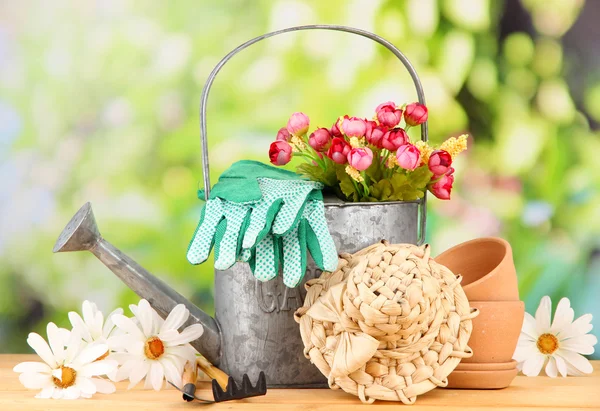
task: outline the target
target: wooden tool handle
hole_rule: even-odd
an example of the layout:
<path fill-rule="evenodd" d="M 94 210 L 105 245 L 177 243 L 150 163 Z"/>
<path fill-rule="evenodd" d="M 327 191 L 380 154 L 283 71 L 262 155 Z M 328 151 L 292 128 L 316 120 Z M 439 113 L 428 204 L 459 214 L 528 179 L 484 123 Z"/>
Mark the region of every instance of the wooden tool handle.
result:
<path fill-rule="evenodd" d="M 182 376 L 182 386 L 183 396 L 184 400 L 188 401 L 192 401 L 195 397 L 196 386 L 197 376 L 197 367 L 195 363 L 189 361 L 185 364 Z"/>
<path fill-rule="evenodd" d="M 224 372 L 216 367 L 212 364 L 203 356 L 199 355 L 196 360 L 197 366 L 210 378 L 216 380 L 223 390 L 226 390 L 227 388 L 229 376 Z"/>

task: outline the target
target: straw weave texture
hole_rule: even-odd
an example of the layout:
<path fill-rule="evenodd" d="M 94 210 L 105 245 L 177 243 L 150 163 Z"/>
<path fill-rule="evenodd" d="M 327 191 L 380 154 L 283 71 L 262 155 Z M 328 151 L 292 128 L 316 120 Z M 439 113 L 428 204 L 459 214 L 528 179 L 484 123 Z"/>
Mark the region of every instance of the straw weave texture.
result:
<path fill-rule="evenodd" d="M 393 245 L 383 241 L 353 254 L 341 254 L 338 269 L 334 273 L 324 272 L 320 277 L 306 282 L 307 295 L 303 306 L 296 312 L 295 317 L 300 326 L 305 355 L 328 379 L 329 386 L 334 389 L 339 388 L 360 398 L 363 402 L 370 403 L 376 400 L 401 401 L 406 404 L 414 403 L 417 396 L 438 387 L 447 386 L 447 377 L 463 358 L 473 355 L 467 344 L 472 331 L 472 319 L 478 312 L 472 310 L 460 284 L 461 278 L 431 258 L 428 244 L 421 247 L 405 244 Z"/>

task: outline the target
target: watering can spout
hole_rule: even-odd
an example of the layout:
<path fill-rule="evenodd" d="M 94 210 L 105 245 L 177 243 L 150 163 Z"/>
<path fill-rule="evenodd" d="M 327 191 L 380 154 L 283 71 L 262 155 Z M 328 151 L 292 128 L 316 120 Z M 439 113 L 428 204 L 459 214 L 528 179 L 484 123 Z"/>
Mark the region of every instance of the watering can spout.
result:
<path fill-rule="evenodd" d="M 53 249 L 54 253 L 60 252 L 88 250 L 92 253 L 141 298 L 145 298 L 164 319 L 177 304 L 184 304 L 190 312 L 190 317 L 185 325 L 200 323 L 204 328 L 204 334 L 190 344 L 215 365 L 219 364 L 221 349 L 221 337 L 218 325 L 214 319 L 159 279 L 146 270 L 103 238 L 99 233 L 91 206 L 89 201 L 76 213 L 60 235 Z"/>

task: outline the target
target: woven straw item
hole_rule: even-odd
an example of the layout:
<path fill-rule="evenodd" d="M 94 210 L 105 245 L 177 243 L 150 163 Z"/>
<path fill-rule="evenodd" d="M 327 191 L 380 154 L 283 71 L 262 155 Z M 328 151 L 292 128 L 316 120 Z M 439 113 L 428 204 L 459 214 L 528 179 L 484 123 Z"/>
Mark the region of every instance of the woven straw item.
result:
<path fill-rule="evenodd" d="M 478 312 L 472 310 L 460 284 L 461 278 L 431 259 L 428 245 L 420 247 L 406 244 L 392 245 L 384 241 L 352 254 L 341 255 L 338 270 L 332 273 L 324 272 L 321 276 L 306 283 L 307 293 L 304 304 L 295 314 L 305 348 L 304 353 L 328 379 L 329 386 L 334 389 L 340 388 L 359 397 L 363 402 L 370 403 L 376 400 L 401 401 L 406 404 L 414 403 L 417 396 L 438 387 L 447 386 L 447 377 L 463 358 L 473 355 L 467 344 L 472 330 L 472 319 Z"/>

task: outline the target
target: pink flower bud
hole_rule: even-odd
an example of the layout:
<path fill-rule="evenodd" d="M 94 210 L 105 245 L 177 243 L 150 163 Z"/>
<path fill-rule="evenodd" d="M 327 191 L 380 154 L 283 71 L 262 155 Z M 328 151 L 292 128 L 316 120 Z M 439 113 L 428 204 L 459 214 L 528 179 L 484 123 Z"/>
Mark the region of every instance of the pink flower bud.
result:
<path fill-rule="evenodd" d="M 331 141 L 331 135 L 328 129 L 324 128 L 319 128 L 312 133 L 309 138 L 309 145 L 315 150 L 319 152 L 327 151 L 328 148 Z"/>
<path fill-rule="evenodd" d="M 292 148 L 290 144 L 285 141 L 279 140 L 271 143 L 269 151 L 270 162 L 275 165 L 280 166 L 284 165 L 289 163 L 292 157 Z"/>
<path fill-rule="evenodd" d="M 450 166 L 449 173 L 444 175 L 436 182 L 429 187 L 429 189 L 433 195 L 440 199 L 445 200 L 449 200 L 451 195 L 451 191 L 453 187 L 454 177 L 452 173 L 454 171 Z"/>
<path fill-rule="evenodd" d="M 342 131 L 346 136 L 351 137 L 361 137 L 365 135 L 366 131 L 366 124 L 365 120 L 355 117 L 351 117 L 343 120 L 341 127 Z"/>
<path fill-rule="evenodd" d="M 391 151 L 396 151 L 400 147 L 408 143 L 409 142 L 409 138 L 405 130 L 401 128 L 396 128 L 398 129 L 393 129 L 386 132 L 383 137 L 381 143 L 382 147 L 387 149 Z"/>
<path fill-rule="evenodd" d="M 394 127 L 398 125 L 402 118 L 402 110 L 396 107 L 394 102 L 389 101 L 385 103 L 380 104 L 376 109 L 376 115 L 378 120 L 380 124 L 390 128 Z"/>
<path fill-rule="evenodd" d="M 399 166 L 405 169 L 409 170 L 413 170 L 418 167 L 421 161 L 421 154 L 419 150 L 415 145 L 408 143 L 398 148 L 396 155 Z"/>
<path fill-rule="evenodd" d="M 365 136 L 369 144 L 371 144 L 378 148 L 384 147 L 381 145 L 384 134 L 388 131 L 387 127 L 381 125 L 377 125 L 376 121 L 367 121 L 366 124 L 367 127 Z"/>
<path fill-rule="evenodd" d="M 347 157 L 351 150 L 351 146 L 343 139 L 338 137 L 332 139 L 331 145 L 327 153 L 328 157 L 338 164 L 345 164 L 347 161 Z"/>
<path fill-rule="evenodd" d="M 276 141 L 284 141 L 289 142 L 291 138 L 291 135 L 287 129 L 287 128 L 284 127 L 280 129 L 277 134 Z"/>
<path fill-rule="evenodd" d="M 357 170 L 361 171 L 365 170 L 372 164 L 373 158 L 373 153 L 371 149 L 367 147 L 363 147 L 359 148 L 354 148 L 349 152 L 348 156 L 348 160 L 349 164 Z"/>
<path fill-rule="evenodd" d="M 413 126 L 419 125 L 423 123 L 427 120 L 428 116 L 428 110 L 426 106 L 420 103 L 413 103 L 406 106 L 405 109 L 404 116 L 406 124 Z"/>
<path fill-rule="evenodd" d="M 436 176 L 440 176 L 447 173 L 452 163 L 452 158 L 450 154 L 446 151 L 442 150 L 435 150 L 430 156 L 428 163 L 429 170 Z"/>
<path fill-rule="evenodd" d="M 297 112 L 292 115 L 288 121 L 287 125 L 287 129 L 291 134 L 296 136 L 300 136 L 304 135 L 308 131 L 309 125 L 309 117 L 301 112 Z"/>
<path fill-rule="evenodd" d="M 339 128 L 338 124 L 339 122 L 339 118 L 332 126 L 330 130 L 331 135 L 334 137 L 343 137 L 343 134 Z M 346 115 L 342 118 L 347 119 L 350 117 L 347 115 Z"/>

